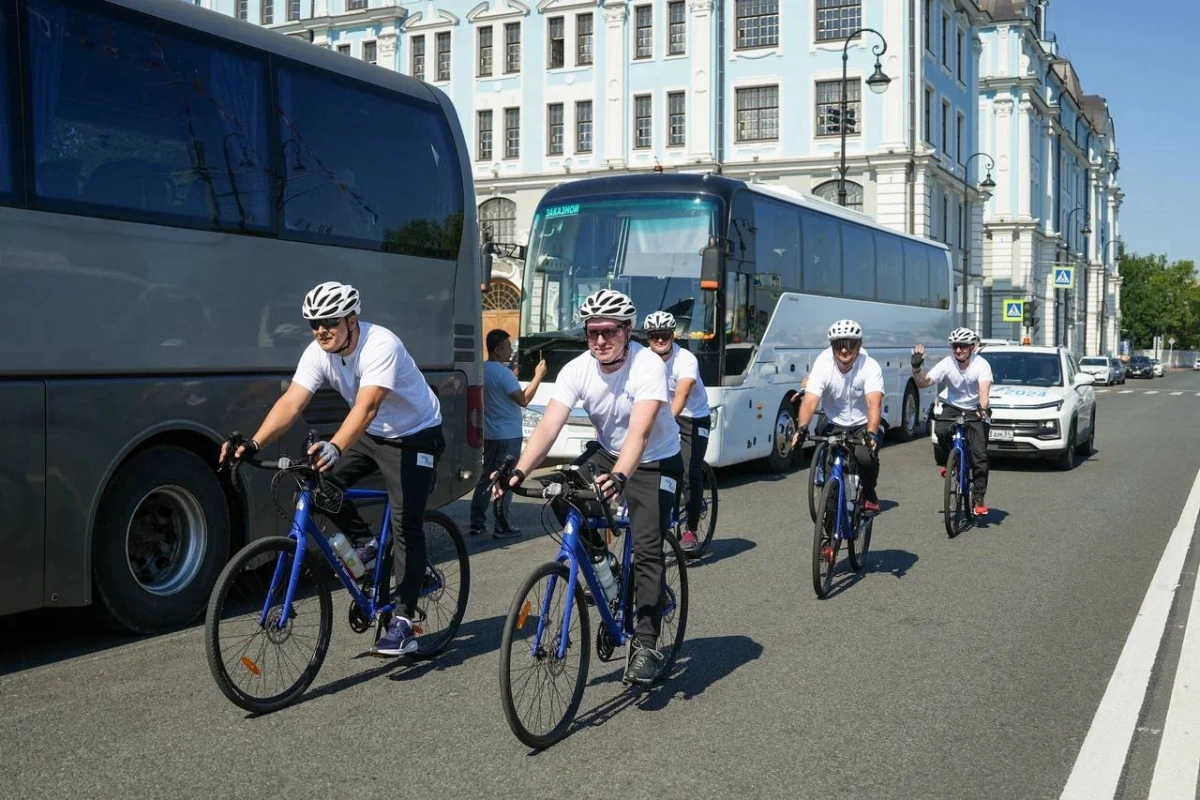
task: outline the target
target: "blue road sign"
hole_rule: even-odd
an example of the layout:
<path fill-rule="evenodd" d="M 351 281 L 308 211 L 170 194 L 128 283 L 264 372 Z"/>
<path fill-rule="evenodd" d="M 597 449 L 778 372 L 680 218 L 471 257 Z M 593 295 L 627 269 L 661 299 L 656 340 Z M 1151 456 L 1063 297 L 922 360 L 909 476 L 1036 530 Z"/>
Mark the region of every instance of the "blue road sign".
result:
<path fill-rule="evenodd" d="M 1003 321 L 1010 322 L 1019 322 L 1023 321 L 1024 313 L 1024 299 L 1005 299 L 1003 306 Z"/>
<path fill-rule="evenodd" d="M 1055 289 L 1070 289 L 1074 288 L 1074 267 L 1056 265 L 1054 268 L 1054 276 L 1053 285 Z"/>

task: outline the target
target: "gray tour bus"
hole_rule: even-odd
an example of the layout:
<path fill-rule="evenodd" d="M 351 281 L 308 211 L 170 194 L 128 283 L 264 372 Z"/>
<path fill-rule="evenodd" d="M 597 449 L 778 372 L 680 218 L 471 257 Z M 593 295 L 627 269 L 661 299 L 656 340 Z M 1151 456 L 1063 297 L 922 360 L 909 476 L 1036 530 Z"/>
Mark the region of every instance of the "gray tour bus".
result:
<path fill-rule="evenodd" d="M 300 314 L 301 298 L 316 282 L 335 280 L 354 284 L 362 293 L 364 318 L 397 331 L 440 398 L 447 443 L 431 508 L 464 494 L 477 476 L 481 430 L 480 271 L 469 157 L 456 115 L 446 95 L 422 82 L 181 2 L 158 0 L 0 0 L 0 278 L 5 288 L 6 334 L 0 342 L 0 406 L 6 438 L 0 480 L 6 522 L 0 532 L 0 613 L 99 603 L 112 623 L 140 632 L 180 626 L 200 614 L 227 556 L 249 538 L 287 530 L 262 473 L 242 502 L 214 467 L 220 442 L 231 430 L 252 431 L 287 383 L 311 335 Z M 342 398 L 324 389 L 277 452 L 297 453 L 306 429 L 332 433 L 348 411 Z"/>

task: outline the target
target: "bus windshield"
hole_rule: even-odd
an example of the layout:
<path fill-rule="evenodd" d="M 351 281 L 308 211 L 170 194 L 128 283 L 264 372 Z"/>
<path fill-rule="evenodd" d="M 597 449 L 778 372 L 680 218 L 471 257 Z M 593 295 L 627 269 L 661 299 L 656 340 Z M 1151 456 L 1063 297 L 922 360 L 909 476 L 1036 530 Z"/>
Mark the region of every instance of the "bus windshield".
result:
<path fill-rule="evenodd" d="M 713 294 L 700 291 L 701 251 L 715 232 L 722 203 L 715 198 L 692 195 L 643 195 L 572 199 L 541 207 L 534 217 L 526 265 L 522 337 L 543 338 L 555 334 L 582 339 L 582 323 L 578 316 L 578 306 L 587 295 L 604 288 L 618 289 L 632 298 L 642 318 L 655 310 L 665 310 L 676 316 L 678 339 L 710 340 L 716 335 L 716 315 Z"/>

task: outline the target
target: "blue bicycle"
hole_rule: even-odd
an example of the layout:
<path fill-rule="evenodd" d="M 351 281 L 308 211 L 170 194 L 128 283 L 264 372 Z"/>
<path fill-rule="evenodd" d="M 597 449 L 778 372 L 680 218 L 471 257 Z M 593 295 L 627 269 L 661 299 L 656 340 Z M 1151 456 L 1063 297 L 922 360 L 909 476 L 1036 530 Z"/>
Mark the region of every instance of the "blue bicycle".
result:
<path fill-rule="evenodd" d="M 965 427 L 968 412 L 947 406 L 946 409 L 959 412 L 952 419 L 951 433 L 952 439 L 947 455 L 946 464 L 942 472 L 944 479 L 944 516 L 945 526 L 948 537 L 952 538 L 974 525 L 976 519 L 971 501 L 974 494 L 974 484 Z"/>
<path fill-rule="evenodd" d="M 512 488 L 514 494 L 560 501 L 556 506 L 565 510 L 565 524 L 556 538 L 560 545 L 557 556 L 529 574 L 512 602 L 505 621 L 501 645 L 500 684 L 503 711 L 512 731 L 522 743 L 540 750 L 563 738 L 578 711 L 588 674 L 591 644 L 590 623 L 583 586 L 586 582 L 595 603 L 600 622 L 595 641 L 598 658 L 606 662 L 613 659 L 616 649 L 632 640 L 635 619 L 632 576 L 633 545 L 626 511 L 613 514 L 590 478 L 584 478 L 578 465 L 569 465 L 537 479 L 544 485 L 539 489 Z M 673 535 L 664 536 L 664 598 L 660 637 L 663 659 L 660 676 L 668 673 L 682 646 L 687 620 L 688 588 L 684 553 Z M 606 590 L 597 572 L 597 566 L 616 581 Z M 609 550 L 610 543 L 622 539 L 620 561 Z"/>
<path fill-rule="evenodd" d="M 385 506 L 374 566 L 357 577 L 337 555 L 314 520 L 314 512 L 336 513 L 345 498 L 371 502 L 386 502 L 386 490 L 341 489 L 328 481 L 305 459 L 297 462 L 284 457 L 274 461 L 243 459 L 230 465 L 230 479 L 239 494 L 244 494 L 239 467 L 243 464 L 276 471 L 270 488 L 281 516 L 288 518 L 278 499 L 278 490 L 285 477 L 295 484 L 289 535 L 256 539 L 239 551 L 220 574 L 207 608 L 205 643 L 209 668 L 220 690 L 233 703 L 256 714 L 274 711 L 295 702 L 314 680 L 326 656 L 332 628 L 333 610 L 328 574 L 305 556 L 311 548 L 318 551 L 350 596 L 349 625 L 359 634 L 374 626 L 376 641 L 385 629 L 397 604 L 391 564 L 390 509 Z M 415 657 L 433 657 L 451 642 L 464 617 L 469 593 L 470 577 L 466 545 L 455 523 L 439 511 L 425 512 L 426 567 L 413 625 L 419 640 Z M 229 439 L 233 451 L 243 442 L 236 434 Z M 311 433 L 304 452 L 317 438 Z"/>
<path fill-rule="evenodd" d="M 825 598 L 830 592 L 837 564 L 837 557 L 842 541 L 846 542 L 851 566 L 856 572 L 863 568 L 870 545 L 874 517 L 862 509 L 863 494 L 859 489 L 859 476 L 851 446 L 866 441 L 842 432 L 811 438 L 825 448 L 827 467 L 821 492 L 817 505 L 813 541 L 813 587 L 818 598 Z"/>

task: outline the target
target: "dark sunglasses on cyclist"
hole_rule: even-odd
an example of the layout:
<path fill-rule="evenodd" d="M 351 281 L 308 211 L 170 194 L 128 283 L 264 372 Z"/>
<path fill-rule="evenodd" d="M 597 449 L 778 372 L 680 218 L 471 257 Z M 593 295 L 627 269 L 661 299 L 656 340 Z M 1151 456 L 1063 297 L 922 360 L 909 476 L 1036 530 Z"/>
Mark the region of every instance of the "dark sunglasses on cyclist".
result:
<path fill-rule="evenodd" d="M 673 332 L 669 330 L 662 331 L 647 331 L 646 333 L 648 340 L 661 341 L 667 341 L 671 340 L 673 336 Z"/>
<path fill-rule="evenodd" d="M 835 351 L 844 351 L 851 352 L 858 349 L 861 345 L 861 341 L 856 339 L 837 339 L 832 342 L 832 346 Z"/>
<path fill-rule="evenodd" d="M 951 345 L 952 350 L 969 350 L 972 345 L 960 343 L 956 343 Z"/>
<path fill-rule="evenodd" d="M 611 326 L 607 327 L 590 327 L 586 328 L 586 334 L 589 341 L 595 342 L 602 338 L 606 340 L 611 341 L 618 331 L 622 330 L 624 326 Z"/>
<path fill-rule="evenodd" d="M 317 319 L 309 320 L 310 328 L 315 331 L 323 327 L 329 330 L 336 329 L 346 317 L 337 317 L 339 318 Z"/>

